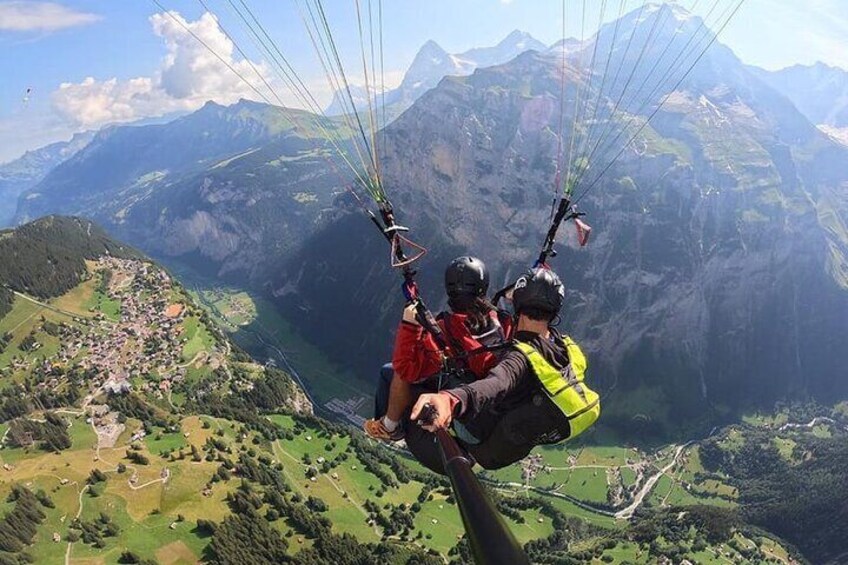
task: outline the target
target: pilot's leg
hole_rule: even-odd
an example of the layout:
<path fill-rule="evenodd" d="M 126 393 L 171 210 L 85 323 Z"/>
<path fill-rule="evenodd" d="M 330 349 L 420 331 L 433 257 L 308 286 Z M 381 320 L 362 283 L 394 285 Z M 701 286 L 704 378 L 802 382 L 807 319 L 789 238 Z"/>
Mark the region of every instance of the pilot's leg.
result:
<path fill-rule="evenodd" d="M 422 465 L 439 474 L 446 474 L 443 465 L 440 449 L 435 436 L 414 423 L 412 423 L 408 426 L 405 440 L 408 448 L 412 454 Z"/>

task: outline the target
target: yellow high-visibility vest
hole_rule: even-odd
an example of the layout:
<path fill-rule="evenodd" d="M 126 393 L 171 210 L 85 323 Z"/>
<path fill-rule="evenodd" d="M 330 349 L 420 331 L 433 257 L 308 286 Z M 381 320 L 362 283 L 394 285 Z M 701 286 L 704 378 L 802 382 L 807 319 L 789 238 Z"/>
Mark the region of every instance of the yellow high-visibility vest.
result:
<path fill-rule="evenodd" d="M 518 341 L 514 343 L 515 347 L 525 355 L 536 377 L 552 402 L 559 408 L 569 421 L 570 427 L 570 438 L 575 437 L 591 426 L 600 416 L 600 396 L 583 382 L 587 365 L 586 358 L 579 346 L 568 336 L 563 336 L 563 343 L 567 350 L 569 363 L 561 372 L 552 365 L 530 344 Z"/>

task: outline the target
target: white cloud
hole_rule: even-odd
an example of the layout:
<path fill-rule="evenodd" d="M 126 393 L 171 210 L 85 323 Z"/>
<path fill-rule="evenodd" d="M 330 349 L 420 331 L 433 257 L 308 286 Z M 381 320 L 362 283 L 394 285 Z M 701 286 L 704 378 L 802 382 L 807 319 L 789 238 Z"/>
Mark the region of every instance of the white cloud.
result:
<path fill-rule="evenodd" d="M 73 10 L 63 5 L 51 2 L 27 1 L 14 0 L 10 1 L 0 2 L 0 31 L 52 31 L 89 24 L 102 19 L 97 15 Z"/>
<path fill-rule="evenodd" d="M 63 83 L 53 94 L 53 105 L 63 116 L 82 127 L 90 128 L 109 123 L 124 122 L 182 111 L 190 111 L 198 108 L 210 99 L 228 105 L 242 98 L 263 100 L 255 91 L 223 63 L 222 59 L 258 89 L 263 84 L 252 68 L 255 67 L 265 78 L 270 75 L 264 64 L 233 58 L 234 44 L 223 32 L 212 14 L 206 13 L 196 21 L 189 22 L 176 12 L 153 14 L 150 19 L 154 33 L 164 39 L 167 51 L 155 76 L 121 80 L 114 78 L 100 81 L 89 77 L 78 83 Z M 270 100 L 270 93 L 264 92 Z"/>

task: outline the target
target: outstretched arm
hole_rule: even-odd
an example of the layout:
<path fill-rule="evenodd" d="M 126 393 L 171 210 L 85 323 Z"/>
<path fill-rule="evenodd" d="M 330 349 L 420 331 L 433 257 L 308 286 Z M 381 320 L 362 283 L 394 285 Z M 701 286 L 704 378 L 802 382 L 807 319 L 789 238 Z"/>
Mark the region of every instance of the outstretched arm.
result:
<path fill-rule="evenodd" d="M 487 408 L 503 400 L 506 395 L 513 391 L 527 374 L 529 369 L 526 358 L 518 351 L 508 353 L 501 362 L 484 378 L 466 385 L 434 394 L 424 394 L 419 397 L 412 411 L 411 418 L 416 421 L 426 405 L 430 405 L 434 411 L 432 423 L 425 425 L 425 429 L 444 428 L 449 426 L 454 416 L 463 416 L 467 418 L 474 418 Z"/>
<path fill-rule="evenodd" d="M 455 415 L 470 418 L 474 418 L 487 408 L 502 401 L 504 397 L 514 390 L 528 373 L 529 369 L 526 358 L 519 351 L 510 351 L 484 378 L 449 391 L 458 401 Z"/>

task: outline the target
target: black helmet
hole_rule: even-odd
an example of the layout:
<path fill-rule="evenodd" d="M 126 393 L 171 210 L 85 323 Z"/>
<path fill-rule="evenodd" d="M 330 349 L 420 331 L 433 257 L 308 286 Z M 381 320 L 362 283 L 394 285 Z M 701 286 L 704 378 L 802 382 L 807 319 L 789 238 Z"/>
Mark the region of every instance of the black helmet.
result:
<path fill-rule="evenodd" d="M 455 258 L 448 266 L 445 272 L 445 287 L 451 308 L 456 311 L 464 311 L 468 309 L 475 298 L 484 297 L 488 291 L 489 283 L 489 275 L 485 264 L 478 258 L 467 256 Z"/>
<path fill-rule="evenodd" d="M 559 277 L 550 269 L 539 267 L 530 270 L 516 280 L 512 299 L 514 307 L 516 313 L 520 314 L 524 311 L 530 309 L 539 311 L 543 313 L 550 313 L 551 317 L 559 313 L 564 301 L 565 291 L 564 286 Z"/>

